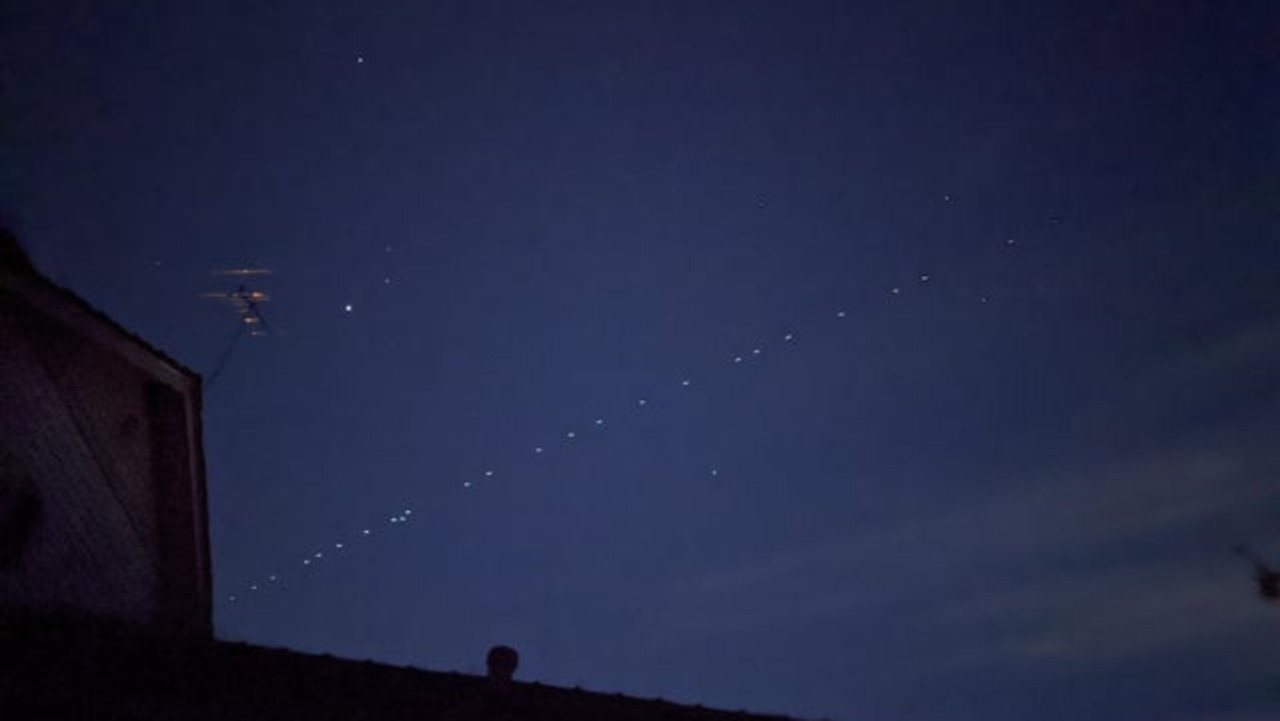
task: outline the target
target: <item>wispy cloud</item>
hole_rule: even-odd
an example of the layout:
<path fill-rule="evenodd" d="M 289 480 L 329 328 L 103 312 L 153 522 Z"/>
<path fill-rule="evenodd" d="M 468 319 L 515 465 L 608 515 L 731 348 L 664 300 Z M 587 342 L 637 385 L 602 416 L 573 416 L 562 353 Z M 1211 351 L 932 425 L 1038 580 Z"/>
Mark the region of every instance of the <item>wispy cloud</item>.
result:
<path fill-rule="evenodd" d="M 1275 500 L 1280 459 L 1272 424 L 1280 413 L 1270 412 L 1149 443 L 1142 447 L 1005 479 L 994 491 L 953 506 L 854 528 L 824 538 L 788 546 L 673 586 L 667 607 L 692 628 L 714 634 L 761 626 L 799 629 L 818 623 L 874 624 L 902 634 L 903 645 L 922 645 L 921 632 L 931 640 L 930 657 L 913 668 L 929 674 L 1005 665 L 1087 663 L 1093 666 L 1132 663 L 1225 643 L 1250 654 L 1258 650 L 1255 630 L 1280 613 L 1253 598 L 1247 568 L 1229 555 L 1231 544 L 1278 527 L 1267 506 Z M 1114 403 L 1138 405 L 1170 385 L 1218 390 L 1235 382 L 1231 376 L 1266 364 L 1280 368 L 1280 322 L 1270 320 L 1174 355 Z M 1096 414 L 1099 405 L 1087 402 L 1079 414 Z M 910 628 L 902 620 L 901 610 L 909 608 Z"/>

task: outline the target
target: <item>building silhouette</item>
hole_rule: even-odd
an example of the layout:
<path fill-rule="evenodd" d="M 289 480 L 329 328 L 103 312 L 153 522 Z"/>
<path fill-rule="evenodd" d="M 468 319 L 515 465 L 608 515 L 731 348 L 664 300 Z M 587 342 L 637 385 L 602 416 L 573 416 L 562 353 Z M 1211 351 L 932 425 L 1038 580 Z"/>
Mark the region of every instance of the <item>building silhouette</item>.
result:
<path fill-rule="evenodd" d="M 10 234 L 0 230 L 0 719 L 212 720 L 233 719 L 405 719 L 573 721 L 635 720 L 748 721 L 780 718 L 515 681 L 517 650 L 498 645 L 489 651 L 489 677 L 434 672 L 215 640 L 212 633 L 210 564 L 201 437 L 201 378 L 39 273 Z"/>

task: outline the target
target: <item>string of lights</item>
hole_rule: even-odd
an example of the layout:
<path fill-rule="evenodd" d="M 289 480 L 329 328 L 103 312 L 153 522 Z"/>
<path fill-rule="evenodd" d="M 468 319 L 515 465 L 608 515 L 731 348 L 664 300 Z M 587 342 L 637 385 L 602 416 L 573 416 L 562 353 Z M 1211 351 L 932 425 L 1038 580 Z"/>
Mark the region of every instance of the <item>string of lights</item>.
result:
<path fill-rule="evenodd" d="M 412 504 L 405 504 L 376 523 L 367 523 L 355 532 L 316 547 L 301 557 L 279 565 L 279 569 L 245 581 L 224 597 L 228 603 L 238 604 L 256 595 L 285 589 L 284 582 L 293 574 L 314 573 L 334 558 L 351 553 L 374 536 L 407 524 L 413 520 Z M 543 442 L 529 445 L 523 455 L 527 461 L 537 462 L 556 451 L 570 451 L 595 434 L 626 427 L 610 419 L 625 416 L 619 408 L 617 414 L 590 416 L 580 426 L 561 431 L 558 443 Z M 792 352 L 803 345 L 801 339 L 817 329 L 803 333 L 797 328 L 788 329 L 724 356 L 720 369 L 749 368 L 761 362 L 767 353 Z M 654 388 L 655 392 L 634 398 L 632 411 L 651 414 L 658 411 L 666 397 L 693 393 L 707 380 L 685 374 L 671 378 L 665 387 Z M 884 303 L 892 304 L 913 294 L 927 292 L 928 288 L 938 286 L 934 273 L 917 272 L 906 281 L 884 286 L 874 294 Z M 498 467 L 478 468 L 472 476 L 456 481 L 463 495 L 476 494 L 498 479 L 520 475 L 516 470 L 499 472 Z M 846 306 L 827 309 L 822 318 L 828 328 L 838 331 L 840 324 L 853 315 Z M 993 294 L 988 290 L 968 293 L 966 301 L 986 306 L 992 302 Z M 1010 252 L 1018 243 L 1014 237 L 992 244 L 999 247 L 998 252 Z M 714 466 L 704 470 L 708 477 L 720 479 L 723 470 Z"/>

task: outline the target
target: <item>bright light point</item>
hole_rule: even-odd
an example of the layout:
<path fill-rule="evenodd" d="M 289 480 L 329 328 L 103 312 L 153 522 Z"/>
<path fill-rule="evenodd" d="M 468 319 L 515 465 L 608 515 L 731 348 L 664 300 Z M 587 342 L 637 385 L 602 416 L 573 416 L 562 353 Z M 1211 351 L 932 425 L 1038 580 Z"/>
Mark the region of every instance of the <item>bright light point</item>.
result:
<path fill-rule="evenodd" d="M 257 591 L 259 587 L 255 584 L 251 584 L 249 588 L 250 588 L 251 591 Z"/>
<path fill-rule="evenodd" d="M 737 356 L 733 358 L 732 362 L 736 364 L 742 362 L 743 358 L 741 356 Z"/>
<path fill-rule="evenodd" d="M 371 534 L 371 531 L 368 529 L 363 529 L 362 531 L 362 535 L 367 536 Z"/>
<path fill-rule="evenodd" d="M 302 563 L 304 564 L 302 565 L 310 565 L 311 561 L 310 559 L 304 559 Z"/>
<path fill-rule="evenodd" d="M 362 56 L 357 56 L 356 59 L 356 63 L 359 64 L 363 64 L 364 62 L 364 57 Z"/>
<path fill-rule="evenodd" d="M 843 318 L 847 315 L 845 311 L 841 310 L 836 313 L 837 318 Z"/>
<path fill-rule="evenodd" d="M 681 381 L 681 385 L 687 387 L 691 385 L 691 381 L 687 379 L 685 379 Z"/>
<path fill-rule="evenodd" d="M 638 400 L 638 405 L 643 406 L 647 405 L 647 399 L 642 398 Z"/>
<path fill-rule="evenodd" d="M 890 289 L 890 293 L 896 295 L 900 294 L 901 293 L 901 289 L 897 287 L 895 287 Z"/>
<path fill-rule="evenodd" d="M 340 549 L 344 548 L 344 544 L 340 542 L 336 542 L 334 545 L 336 549 Z"/>
<path fill-rule="evenodd" d="M 272 582 L 276 581 L 278 578 L 278 576 L 274 574 L 268 576 L 268 580 Z"/>
<path fill-rule="evenodd" d="M 1007 245 L 1011 245 L 1015 244 L 1016 240 L 1012 238 L 1008 238 L 1005 242 Z"/>
<path fill-rule="evenodd" d="M 794 335 L 790 333 L 789 333 L 785 335 L 784 336 L 784 341 L 791 341 L 794 339 Z"/>
<path fill-rule="evenodd" d="M 412 515 L 412 511 L 411 509 L 407 509 L 403 511 L 403 515 L 406 516 Z"/>
<path fill-rule="evenodd" d="M 228 601 L 233 603 L 237 601 L 237 597 L 233 595 L 232 595 L 228 597 Z"/>
<path fill-rule="evenodd" d="M 944 202 L 951 202 L 952 198 L 952 196 L 948 194 L 943 196 Z"/>
<path fill-rule="evenodd" d="M 390 277 L 384 277 L 383 283 L 389 285 L 392 281 Z"/>
<path fill-rule="evenodd" d="M 344 311 L 349 313 L 353 311 L 353 305 L 351 304 L 347 304 L 345 305 L 344 306 Z"/>
<path fill-rule="evenodd" d="M 316 552 L 314 555 L 314 557 L 318 559 L 323 557 L 323 554 L 320 552 Z"/>
<path fill-rule="evenodd" d="M 710 475 L 714 477 L 718 476 L 719 472 L 718 469 L 711 469 L 710 471 Z"/>
<path fill-rule="evenodd" d="M 922 274 L 919 278 L 921 282 L 928 282 L 930 278 L 930 276 L 926 274 Z"/>
<path fill-rule="evenodd" d="M 595 421 L 595 425 L 598 426 L 603 426 L 604 424 L 604 420 L 602 419 L 596 419 Z"/>
<path fill-rule="evenodd" d="M 567 432 L 566 437 L 571 439 L 576 437 L 576 433 L 574 431 L 571 431 Z"/>
<path fill-rule="evenodd" d="M 493 477 L 494 475 L 494 471 L 492 470 L 486 470 L 483 474 L 487 477 Z"/>
<path fill-rule="evenodd" d="M 469 481 L 464 481 L 463 484 L 464 488 L 471 488 L 473 484 Z"/>
<path fill-rule="evenodd" d="M 535 453 L 540 454 L 544 452 L 544 449 L 541 447 L 536 447 L 533 449 Z"/>
<path fill-rule="evenodd" d="M 389 518 L 389 522 L 391 523 L 395 523 L 399 522 L 399 517 L 394 516 Z"/>
<path fill-rule="evenodd" d="M 980 303 L 985 304 L 989 303 L 989 298 L 986 296 L 982 296 L 979 300 Z"/>
<path fill-rule="evenodd" d="M 758 348 L 752 350 L 753 355 L 760 355 L 762 352 L 762 350 Z"/>

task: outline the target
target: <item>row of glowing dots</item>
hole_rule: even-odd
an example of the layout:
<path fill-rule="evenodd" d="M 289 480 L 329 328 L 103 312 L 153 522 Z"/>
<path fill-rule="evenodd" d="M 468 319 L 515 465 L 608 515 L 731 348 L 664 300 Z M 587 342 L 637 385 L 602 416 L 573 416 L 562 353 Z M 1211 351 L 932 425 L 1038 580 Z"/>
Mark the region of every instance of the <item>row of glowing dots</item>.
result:
<path fill-rule="evenodd" d="M 730 358 L 730 363 L 740 365 L 751 357 L 763 356 L 764 351 L 762 347 L 754 347 L 748 355 L 735 355 Z M 392 524 L 405 523 L 412 514 L 411 509 L 406 509 L 402 514 L 390 517 L 388 522 Z M 310 566 L 315 562 L 324 558 L 324 553 L 318 551 L 301 561 L 304 566 Z M 784 343 L 792 343 L 796 338 L 794 333 L 788 332 L 781 337 Z M 896 296 L 903 294 L 903 288 L 896 286 L 888 289 L 888 294 Z M 917 281 L 922 284 L 930 282 L 931 276 L 927 274 L 920 274 Z M 483 472 L 484 479 L 493 479 L 496 475 L 496 471 L 490 469 Z M 607 424 L 604 418 L 595 418 L 594 427 L 602 428 Z M 566 440 L 575 440 L 579 434 L 572 430 L 565 433 Z M 685 378 L 680 381 L 680 387 L 692 387 L 692 379 Z M 270 583 L 276 583 L 281 578 L 276 574 L 269 574 L 266 579 Z M 547 449 L 541 445 L 532 449 L 535 455 L 544 454 Z M 638 407 L 647 407 L 650 401 L 646 398 L 641 398 L 637 400 Z M 844 310 L 837 310 L 835 316 L 839 319 L 845 319 L 849 314 Z M 250 583 L 248 587 L 251 592 L 259 591 L 261 587 L 258 583 Z M 473 481 L 467 480 L 462 482 L 463 488 L 471 488 L 477 485 Z M 713 468 L 708 471 L 710 476 L 715 477 L 719 476 L 719 469 Z M 363 529 L 360 533 L 360 537 L 367 537 L 373 532 L 369 529 Z M 979 302 L 983 304 L 989 303 L 989 296 L 984 295 L 979 297 Z M 341 541 L 334 544 L 335 550 L 342 550 L 346 547 Z M 1016 241 L 1011 238 L 1005 241 L 1006 245 L 1014 245 Z M 234 594 L 227 598 L 232 602 L 238 601 Z"/>
<path fill-rule="evenodd" d="M 730 364 L 742 364 L 752 357 L 762 356 L 764 352 L 763 347 L 756 347 L 751 350 L 749 355 L 735 355 L 730 358 Z M 782 336 L 783 343 L 792 343 L 796 337 L 794 333 L 789 332 Z M 901 295 L 903 291 L 901 287 L 893 287 L 887 290 L 890 295 Z M 565 435 L 566 440 L 575 440 L 578 436 L 578 432 L 570 430 Z M 487 470 L 483 472 L 484 479 L 493 479 L 496 475 L 495 470 Z M 540 455 L 545 453 L 547 449 L 541 445 L 533 448 L 534 455 Z M 607 424 L 603 418 L 596 418 L 593 424 L 598 428 L 602 428 Z M 923 274 L 917 277 L 920 283 L 928 283 L 931 279 L 931 275 Z M 648 398 L 639 398 L 636 404 L 641 407 L 646 407 L 650 404 Z M 472 488 L 476 486 L 476 481 L 466 480 L 461 483 L 464 488 Z M 845 319 L 849 314 L 844 310 L 839 310 L 834 314 L 838 319 Z M 692 379 L 685 378 L 680 381 L 681 387 L 688 387 L 692 386 Z M 984 295 L 979 297 L 979 302 L 983 304 L 989 303 L 989 296 Z M 719 470 L 714 468 L 710 470 L 710 476 L 718 476 Z M 1016 242 L 1012 239 L 1008 239 L 1005 244 L 1012 245 Z"/>
<path fill-rule="evenodd" d="M 400 514 L 389 517 L 388 524 L 400 524 L 407 523 L 412 515 L 412 509 L 404 509 Z M 324 559 L 325 555 L 323 551 L 317 551 L 302 559 L 301 565 L 310 566 Z M 266 583 L 275 584 L 283 578 L 277 573 L 267 574 Z M 364 528 L 357 535 L 357 539 L 365 538 L 371 536 L 374 532 L 369 528 Z M 256 592 L 263 589 L 263 584 L 252 582 L 247 585 L 250 592 Z M 333 543 L 333 549 L 338 552 L 347 548 L 347 544 L 341 541 Z M 233 603 L 239 600 L 237 595 L 228 595 L 227 600 Z"/>

